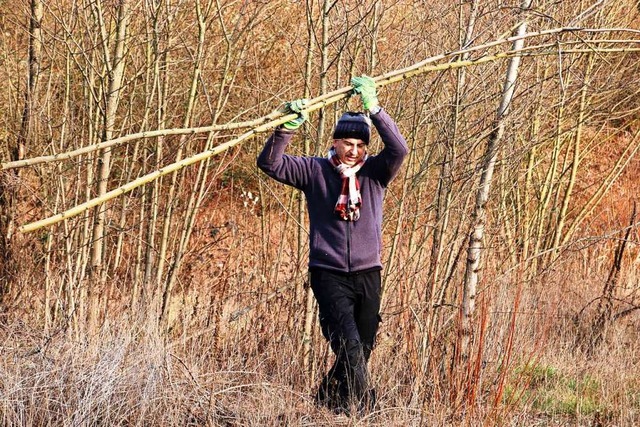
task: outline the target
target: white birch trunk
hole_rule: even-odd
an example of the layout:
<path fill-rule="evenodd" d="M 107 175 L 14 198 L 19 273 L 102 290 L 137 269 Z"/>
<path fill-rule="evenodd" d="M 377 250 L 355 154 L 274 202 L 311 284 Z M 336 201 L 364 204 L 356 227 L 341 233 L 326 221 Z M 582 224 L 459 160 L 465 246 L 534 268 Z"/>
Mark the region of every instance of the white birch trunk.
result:
<path fill-rule="evenodd" d="M 475 311 L 475 302 L 479 277 L 481 266 L 482 244 L 484 237 L 484 229 L 486 222 L 486 208 L 493 176 L 499 144 L 504 133 L 505 119 L 509 107 L 512 100 L 520 62 L 520 56 L 514 56 L 509 61 L 505 82 L 503 88 L 501 101 L 497 111 L 494 131 L 490 134 L 482 163 L 482 171 L 473 214 L 472 229 L 469 238 L 466 267 L 464 278 L 463 298 L 461 308 L 461 332 L 460 355 L 463 362 L 469 359 L 473 328 L 473 318 Z M 516 30 L 518 38 L 513 42 L 513 51 L 521 50 L 524 44 L 524 39 L 520 37 L 526 33 L 527 23 L 523 20 Z M 530 6 L 532 0 L 523 0 L 521 8 L 526 11 Z"/>

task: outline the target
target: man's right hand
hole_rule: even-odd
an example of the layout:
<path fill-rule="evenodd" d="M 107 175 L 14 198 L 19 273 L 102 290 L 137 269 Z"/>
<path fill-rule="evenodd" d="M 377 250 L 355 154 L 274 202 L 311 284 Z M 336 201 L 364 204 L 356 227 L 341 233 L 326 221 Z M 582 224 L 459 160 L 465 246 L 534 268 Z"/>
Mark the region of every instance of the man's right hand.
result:
<path fill-rule="evenodd" d="M 298 114 L 298 117 L 294 119 L 287 122 L 283 123 L 283 127 L 288 130 L 296 130 L 306 121 L 308 117 L 308 113 L 304 109 L 308 102 L 308 99 L 298 99 L 293 101 L 287 102 L 279 109 L 282 113 L 289 114 Z"/>
<path fill-rule="evenodd" d="M 353 92 L 360 95 L 364 109 L 370 111 L 376 109 L 378 106 L 378 102 L 376 85 L 374 79 L 365 75 L 352 77 L 351 83 L 353 87 Z"/>

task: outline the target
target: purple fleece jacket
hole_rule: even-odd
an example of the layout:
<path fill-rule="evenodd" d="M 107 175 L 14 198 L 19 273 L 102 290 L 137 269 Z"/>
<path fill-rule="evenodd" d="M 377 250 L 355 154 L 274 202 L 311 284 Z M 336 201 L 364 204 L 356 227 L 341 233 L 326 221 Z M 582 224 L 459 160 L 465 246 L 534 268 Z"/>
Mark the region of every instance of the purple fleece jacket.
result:
<path fill-rule="evenodd" d="M 369 157 L 358 173 L 362 202 L 359 219 L 353 222 L 340 219 L 334 211 L 341 189 L 341 178 L 327 158 L 315 157 L 300 157 L 283 154 L 294 133 L 279 128 L 270 136 L 257 160 L 258 167 L 274 179 L 303 191 L 306 197 L 310 222 L 310 244 L 309 269 L 320 268 L 345 273 L 351 273 L 382 268 L 380 256 L 382 244 L 381 235 L 383 197 L 387 186 L 397 174 L 408 151 L 407 144 L 393 120 L 383 109 L 370 117 L 384 144 L 384 148 L 379 154 Z"/>

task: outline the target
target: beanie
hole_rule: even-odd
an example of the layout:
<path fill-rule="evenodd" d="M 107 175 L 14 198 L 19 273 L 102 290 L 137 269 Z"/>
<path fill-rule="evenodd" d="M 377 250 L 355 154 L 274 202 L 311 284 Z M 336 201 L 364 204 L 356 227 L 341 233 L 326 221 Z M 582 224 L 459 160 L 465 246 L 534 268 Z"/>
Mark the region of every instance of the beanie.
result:
<path fill-rule="evenodd" d="M 345 112 L 340 118 L 336 124 L 333 135 L 333 139 L 353 138 L 362 140 L 365 144 L 369 144 L 370 138 L 370 134 L 371 120 L 364 113 L 356 112 Z"/>

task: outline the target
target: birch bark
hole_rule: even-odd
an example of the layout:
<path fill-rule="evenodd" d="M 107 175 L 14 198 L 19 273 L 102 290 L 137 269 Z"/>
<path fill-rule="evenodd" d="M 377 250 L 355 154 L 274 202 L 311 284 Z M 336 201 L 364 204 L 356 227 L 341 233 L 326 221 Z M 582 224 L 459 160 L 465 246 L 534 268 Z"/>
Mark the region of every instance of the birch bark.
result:
<path fill-rule="evenodd" d="M 520 56 L 514 56 L 509 61 L 500 103 L 496 115 L 494 130 L 489 136 L 481 167 L 482 172 L 476 198 L 472 221 L 472 225 L 467 252 L 467 259 L 464 279 L 463 296 L 461 308 L 461 338 L 459 354 L 463 363 L 469 359 L 470 350 L 473 333 L 473 319 L 475 311 L 475 302 L 483 249 L 482 245 L 486 222 L 486 211 L 498 150 L 505 128 L 505 120 L 514 92 L 520 61 Z M 522 36 L 526 33 L 527 25 L 526 19 L 518 25 L 512 49 L 515 51 L 522 50 L 524 43 Z M 531 0 L 522 0 L 521 7 L 523 14 L 531 6 Z"/>

